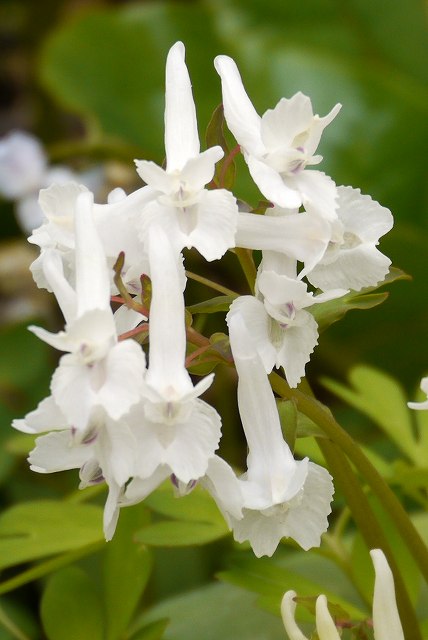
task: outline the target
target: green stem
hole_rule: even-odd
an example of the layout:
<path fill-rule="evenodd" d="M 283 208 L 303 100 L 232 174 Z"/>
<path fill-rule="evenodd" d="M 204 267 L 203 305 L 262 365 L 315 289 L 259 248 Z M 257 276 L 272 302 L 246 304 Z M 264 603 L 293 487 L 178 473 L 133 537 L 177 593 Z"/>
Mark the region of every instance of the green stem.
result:
<path fill-rule="evenodd" d="M 210 288 L 214 290 L 224 294 L 230 296 L 238 297 L 238 294 L 234 291 L 224 286 L 192 272 L 186 270 L 186 276 L 191 279 L 205 285 Z"/>
<path fill-rule="evenodd" d="M 413 556 L 422 574 L 428 583 L 428 551 L 424 542 L 401 504 L 393 492 L 348 433 L 338 424 L 330 412 L 317 401 L 307 396 L 297 389 L 291 389 L 283 378 L 273 372 L 270 376 L 273 389 L 282 397 L 295 400 L 298 410 L 315 422 L 319 426 L 350 460 L 365 478 L 374 493 L 380 501 L 383 507 L 389 514 L 404 542 Z"/>
<path fill-rule="evenodd" d="M 400 573 L 397 566 L 385 533 L 375 517 L 369 502 L 347 458 L 342 451 L 339 446 L 327 439 L 319 439 L 318 444 L 336 481 L 340 486 L 345 499 L 351 510 L 354 519 L 369 549 L 380 548 L 384 551 L 394 576 L 397 603 L 403 628 L 405 633 L 405 637 L 417 640 L 423 640 L 419 630 L 419 624 Z"/>
<path fill-rule="evenodd" d="M 252 250 L 248 249 L 240 248 L 237 247 L 233 250 L 236 255 L 238 259 L 249 286 L 252 293 L 254 293 L 255 282 L 257 273 L 257 270 L 254 263 Z"/>
<path fill-rule="evenodd" d="M 21 629 L 19 629 L 16 625 L 9 617 L 2 607 L 0 605 L 0 623 L 12 636 L 18 640 L 31 640 Z"/>

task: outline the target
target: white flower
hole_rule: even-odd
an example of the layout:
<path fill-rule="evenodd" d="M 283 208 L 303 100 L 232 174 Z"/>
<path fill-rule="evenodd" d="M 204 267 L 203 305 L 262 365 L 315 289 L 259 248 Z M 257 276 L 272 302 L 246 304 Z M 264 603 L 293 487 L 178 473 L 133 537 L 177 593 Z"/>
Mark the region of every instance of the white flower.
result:
<path fill-rule="evenodd" d="M 0 140 L 0 193 L 10 199 L 18 199 L 33 193 L 39 189 L 43 182 L 45 172 L 47 168 L 47 159 L 43 148 L 38 139 L 31 135 L 20 131 L 16 131 L 9 134 Z"/>
<path fill-rule="evenodd" d="M 427 396 L 427 400 L 420 402 L 409 402 L 407 403 L 409 408 L 417 410 L 424 410 L 428 409 L 428 398 Z M 424 377 L 421 381 L 420 386 L 421 390 L 428 396 L 428 377 Z"/>
<path fill-rule="evenodd" d="M 375 640 L 405 640 L 397 608 L 395 596 L 393 576 L 383 551 L 379 549 L 369 551 L 375 570 L 375 583 L 373 601 L 373 627 Z M 336 626 L 328 610 L 327 601 L 325 595 L 319 595 L 316 601 L 316 627 L 319 640 L 341 640 Z M 284 626 L 290 640 L 308 640 L 295 622 L 296 592 L 290 590 L 284 594 L 281 604 L 281 612 Z"/>
<path fill-rule="evenodd" d="M 148 273 L 148 260 L 143 245 L 136 232 L 137 220 L 143 208 L 154 196 L 150 188 L 144 187 L 127 196 L 122 193 L 114 193 L 108 204 L 93 204 L 93 215 L 95 226 L 109 266 L 113 266 L 120 252 L 125 252 L 125 261 L 121 276 L 131 293 L 137 293 L 140 289 L 139 277 L 143 273 Z M 44 263 L 47 250 L 54 250 L 59 256 L 63 264 L 64 274 L 68 281 L 74 281 L 75 247 L 75 222 L 74 218 L 77 198 L 83 192 L 87 193 L 88 189 L 83 185 L 75 183 L 68 183 L 63 185 L 55 184 L 48 188 L 40 190 L 39 203 L 46 220 L 39 228 L 35 229 L 28 240 L 40 247 L 41 253 L 31 266 L 34 279 L 39 287 L 51 290 L 44 274 Z M 109 272 L 111 292 L 116 293 L 116 288 L 113 282 L 113 270 Z"/>
<path fill-rule="evenodd" d="M 135 465 L 136 443 L 133 435 L 125 419 L 116 422 L 107 416 L 103 410 L 96 410 L 92 413 L 90 422 L 83 434 L 72 428 L 53 431 L 36 439 L 36 445 L 28 458 L 31 470 L 40 473 L 50 473 L 72 469 L 79 469 L 80 481 L 79 489 L 105 481 L 110 489 L 104 511 L 104 529 L 106 540 L 111 539 L 115 530 L 119 509 L 119 501 L 123 493 L 123 487 L 130 478 Z M 50 427 L 46 424 L 45 429 Z"/>
<path fill-rule="evenodd" d="M 150 329 L 149 364 L 143 392 L 144 400 L 132 410 L 129 417 L 138 441 L 138 466 L 134 475 L 151 483 L 153 474 L 175 475 L 179 481 L 186 483 L 201 477 L 206 473 L 209 461 L 213 457 L 220 438 L 221 420 L 216 410 L 198 398 L 212 383 L 213 375 L 207 376 L 194 387 L 185 365 L 186 340 L 183 291 L 182 290 L 183 272 L 182 257 L 178 258 L 163 227 L 152 224 L 149 230 L 149 256 L 152 285 L 152 296 L 150 310 Z M 127 495 L 133 490 L 129 486 Z"/>
<path fill-rule="evenodd" d="M 61 258 L 53 250 L 47 251 L 43 265 L 45 276 L 58 301 L 66 320 L 66 329 L 56 335 L 37 327 L 29 327 L 38 337 L 58 349 L 70 352 L 61 358 L 59 365 L 52 378 L 51 389 L 54 400 L 70 424 L 79 430 L 85 430 L 89 421 L 92 409 L 101 406 L 113 420 L 119 419 L 140 399 L 145 369 L 145 356 L 139 345 L 132 341 L 118 342 L 114 318 L 110 306 L 110 278 L 105 255 L 94 225 L 92 210 L 92 194 L 83 191 L 77 198 L 74 218 L 76 243 L 75 252 L 75 290 L 63 275 Z"/>
<path fill-rule="evenodd" d="M 293 210 L 285 210 L 275 207 L 272 209 L 268 209 L 264 215 L 253 214 L 244 212 L 239 213 L 236 237 L 236 246 L 255 250 L 272 251 L 278 252 L 291 258 L 305 263 L 305 271 L 310 270 L 322 259 L 331 237 L 330 224 L 321 217 L 305 213 L 299 213 Z"/>
<path fill-rule="evenodd" d="M 368 196 L 353 188 L 340 186 L 338 190 L 338 219 L 332 222 L 332 237 L 328 247 L 322 258 L 314 268 L 307 275 L 308 280 L 315 286 L 325 291 L 335 288 L 344 288 L 358 291 L 365 287 L 373 286 L 384 279 L 392 262 L 376 248 L 380 237 L 392 229 L 393 221 L 391 212 Z"/>
<path fill-rule="evenodd" d="M 194 247 L 208 260 L 220 259 L 227 249 L 233 247 L 238 213 L 236 201 L 231 193 L 222 189 L 208 191 L 203 187 L 213 179 L 216 162 L 222 158 L 223 154 L 221 147 L 215 146 L 201 153 L 197 126 L 196 115 L 189 76 L 184 59 L 184 44 L 178 41 L 169 51 L 166 66 L 165 148 L 166 152 L 166 170 L 162 169 L 152 162 L 136 160 L 137 170 L 142 179 L 149 185 L 156 195 L 156 201 L 145 207 L 140 222 L 140 234 L 144 241 L 147 237 L 147 230 L 153 222 L 161 223 L 169 234 L 177 252 L 184 247 Z"/>
<path fill-rule="evenodd" d="M 47 187 L 55 183 L 59 185 L 78 179 L 75 173 L 65 166 L 49 166 L 46 154 L 39 140 L 30 134 L 20 131 L 16 131 L 9 134 L 0 140 L 0 193 L 8 198 L 16 201 L 16 215 L 19 223 L 24 232 L 30 233 L 43 223 L 43 212 L 38 200 L 38 193 L 41 188 Z M 87 178 L 97 188 L 101 180 L 100 172 L 80 175 L 81 182 Z"/>
<path fill-rule="evenodd" d="M 241 488 L 244 500 L 242 519 L 230 518 L 235 539 L 239 542 L 249 540 L 256 556 L 272 555 L 282 537 L 292 537 L 305 549 L 320 545 L 320 536 L 328 527 L 327 515 L 331 512 L 330 504 L 333 492 L 332 480 L 327 470 L 307 460 L 296 461 L 282 435 L 280 422 L 273 393 L 259 357 L 253 346 L 252 337 L 238 312 L 228 316 L 228 322 L 232 350 L 238 375 L 238 402 L 241 419 L 249 449 L 247 461 L 248 470 L 241 478 Z"/>
<path fill-rule="evenodd" d="M 383 551 L 379 549 L 375 549 L 370 551 L 371 558 L 375 569 L 375 583 L 373 599 L 373 620 L 375 640 L 404 640 L 404 636 L 397 608 L 393 576 Z"/>
<path fill-rule="evenodd" d="M 340 104 L 336 105 L 328 115 L 322 118 L 313 114 L 311 102 L 308 97 L 299 92 L 289 99 L 282 98 L 273 110 L 268 110 L 261 118 L 256 112 L 244 88 L 237 66 L 231 58 L 222 55 L 217 57 L 214 64 L 221 78 L 225 117 L 229 128 L 241 147 L 253 179 L 265 197 L 282 207 L 293 208 L 304 205 L 307 210 L 315 209 L 326 218 L 331 220 L 335 218 L 336 202 L 336 188 L 334 182 L 320 171 L 306 170 L 307 166 L 318 164 L 323 158 L 314 154 L 318 146 L 323 130 L 334 118 L 340 109 Z"/>
<path fill-rule="evenodd" d="M 229 318 L 238 312 L 252 337 L 254 346 L 260 357 L 266 373 L 270 373 L 273 367 L 283 367 L 287 381 L 291 387 L 295 387 L 304 375 L 305 367 L 318 341 L 318 327 L 313 315 L 304 308 L 342 295 L 347 292 L 343 290 L 336 290 L 316 296 L 307 291 L 307 285 L 295 277 L 265 270 L 262 263 L 257 279 L 257 296 L 241 296 L 232 303 L 229 312 Z"/>

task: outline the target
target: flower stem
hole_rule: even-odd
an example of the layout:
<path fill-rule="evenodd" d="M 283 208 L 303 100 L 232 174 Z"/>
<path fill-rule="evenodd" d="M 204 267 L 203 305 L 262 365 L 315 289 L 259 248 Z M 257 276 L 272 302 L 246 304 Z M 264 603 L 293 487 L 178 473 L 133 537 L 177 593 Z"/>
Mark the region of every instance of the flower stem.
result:
<path fill-rule="evenodd" d="M 347 458 L 338 445 L 327 439 L 321 439 L 317 442 L 335 479 L 340 486 L 345 499 L 351 510 L 354 519 L 369 549 L 380 548 L 384 551 L 394 575 L 397 602 L 403 627 L 407 632 L 406 637 L 411 637 L 415 640 L 422 640 L 418 627 L 418 621 L 416 616 L 400 573 L 397 566 L 386 535 L 379 524 L 373 512 L 369 502 Z"/>
<path fill-rule="evenodd" d="M 413 556 L 424 578 L 428 583 L 428 549 L 406 512 L 394 493 L 349 434 L 338 424 L 330 412 L 320 403 L 316 400 L 307 396 L 297 389 L 291 389 L 285 380 L 275 373 L 271 373 L 270 378 L 273 389 L 281 396 L 290 399 L 294 399 L 297 404 L 298 410 L 315 422 L 349 459 L 365 478 L 374 493 L 380 501 L 383 507 L 389 514 L 404 542 Z"/>
<path fill-rule="evenodd" d="M 30 640 L 29 636 L 28 636 L 20 629 L 16 625 L 13 621 L 7 614 L 0 605 L 0 623 L 12 636 L 18 640 Z"/>
<path fill-rule="evenodd" d="M 188 278 L 203 284 L 212 289 L 228 296 L 238 297 L 238 294 L 234 291 L 224 286 L 192 272 L 186 270 L 186 275 Z"/>
<path fill-rule="evenodd" d="M 254 293 L 257 270 L 255 264 L 254 265 L 253 253 L 251 249 L 247 249 L 235 247 L 233 250 L 238 259 L 251 291 L 251 293 Z"/>

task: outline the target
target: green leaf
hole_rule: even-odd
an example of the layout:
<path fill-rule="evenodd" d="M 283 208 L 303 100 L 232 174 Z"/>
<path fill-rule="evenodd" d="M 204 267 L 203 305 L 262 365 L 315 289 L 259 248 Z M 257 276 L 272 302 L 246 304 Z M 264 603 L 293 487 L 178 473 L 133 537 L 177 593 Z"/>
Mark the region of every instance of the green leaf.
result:
<path fill-rule="evenodd" d="M 308 308 L 317 322 L 320 333 L 339 320 L 347 313 L 351 310 L 359 309 L 361 310 L 373 308 L 383 303 L 387 298 L 389 294 L 387 292 L 377 293 L 373 293 L 382 287 L 398 280 L 409 279 L 408 275 L 398 268 L 392 267 L 383 281 L 375 286 L 366 288 L 358 292 L 352 291 L 340 298 L 313 305 Z"/>
<path fill-rule="evenodd" d="M 418 441 L 419 459 L 423 465 L 428 459 L 428 411 L 424 410 L 412 410 L 412 416 L 415 423 L 418 436 Z M 425 393 L 419 388 L 413 401 L 418 402 L 425 401 L 427 397 Z"/>
<path fill-rule="evenodd" d="M 220 525 L 225 522 L 214 501 L 208 493 L 198 485 L 188 494 L 182 497 L 176 497 L 173 492 L 170 481 L 160 487 L 145 499 L 145 505 L 154 511 L 162 515 L 177 519 L 193 522 L 202 522 Z"/>
<path fill-rule="evenodd" d="M 227 312 L 230 306 L 234 300 L 237 296 L 218 296 L 211 299 L 186 307 L 192 314 L 199 313 L 208 313 Z"/>
<path fill-rule="evenodd" d="M 332 324 L 338 321 L 342 318 L 351 310 L 361 309 L 360 310 L 373 308 L 384 302 L 388 298 L 388 293 L 366 294 L 362 295 L 354 293 L 350 293 L 341 298 L 328 301 L 308 307 L 308 309 L 314 317 L 317 322 L 320 334 Z"/>
<path fill-rule="evenodd" d="M 169 619 L 163 619 L 156 621 L 152 622 L 146 625 L 135 634 L 131 636 L 131 640 L 159 640 L 163 637 L 165 629 L 166 629 L 169 623 Z"/>
<path fill-rule="evenodd" d="M 305 607 L 314 617 L 316 614 L 316 601 L 318 596 L 296 596 L 294 599 L 298 605 Z M 328 601 L 328 609 L 331 616 L 335 619 L 346 620 L 350 619 L 349 613 L 341 606 L 336 603 Z"/>
<path fill-rule="evenodd" d="M 50 578 L 42 596 L 41 607 L 41 618 L 48 640 L 77 640 L 78 638 L 92 640 L 104 640 L 104 625 L 102 605 L 96 587 L 84 571 L 76 567 L 69 567 L 60 571 Z"/>
<path fill-rule="evenodd" d="M 207 348 L 189 364 L 188 370 L 195 375 L 205 375 L 211 371 L 220 363 L 226 363 L 230 364 L 232 360 L 229 337 L 225 334 L 221 332 L 217 332 L 210 336 L 209 340 L 212 345 Z M 192 344 L 189 350 L 191 354 L 195 348 Z"/>
<path fill-rule="evenodd" d="M 149 521 L 147 510 L 139 505 L 132 508 L 122 510 L 118 525 L 113 539 L 107 544 L 104 565 L 104 591 L 106 616 L 107 640 L 114 640 L 122 638 L 130 623 L 142 594 L 146 586 L 152 570 L 152 556 L 148 549 L 137 543 L 134 537 L 135 531 Z"/>
<path fill-rule="evenodd" d="M 260 610 L 255 604 L 253 595 L 229 585 L 221 584 L 216 584 L 202 587 L 191 592 L 173 597 L 160 603 L 144 614 L 141 619 L 140 624 L 146 624 L 161 617 L 170 619 L 170 623 L 165 632 L 165 640 L 253 640 L 257 639 L 270 640 L 284 640 L 285 636 L 284 629 L 282 622 L 264 611 Z"/>
<path fill-rule="evenodd" d="M 355 592 L 351 589 L 348 581 L 341 571 L 330 561 L 312 554 L 292 554 L 280 565 L 273 559 L 236 558 L 234 567 L 218 574 L 222 580 L 261 595 L 260 605 L 279 616 L 279 606 L 284 592 L 291 589 L 296 591 L 299 596 L 316 596 L 322 593 L 346 610 L 353 620 L 361 620 L 367 617 L 362 608 L 356 604 Z"/>
<path fill-rule="evenodd" d="M 147 526 L 136 533 L 135 538 L 138 542 L 157 547 L 176 547 L 207 544 L 226 536 L 229 532 L 225 523 L 221 524 L 206 522 L 164 520 Z"/>
<path fill-rule="evenodd" d="M 164 546 L 173 547 L 188 546 L 194 544 L 205 544 L 226 536 L 229 532 L 226 524 L 213 499 L 201 487 L 197 487 L 186 496 L 178 498 L 174 496 L 170 483 L 166 483 L 145 499 L 145 504 L 154 511 L 164 516 L 174 518 L 174 520 L 166 520 L 150 524 L 136 533 L 136 540 L 152 546 Z"/>
<path fill-rule="evenodd" d="M 41 53 L 40 76 L 45 86 L 58 101 L 82 115 L 90 122 L 93 131 L 120 138 L 140 148 L 144 157 L 162 159 L 163 154 L 165 60 L 168 50 L 178 39 L 186 42 L 187 58 L 200 122 L 207 123 L 214 105 L 220 101 L 211 60 L 222 49 L 214 32 L 212 12 L 203 6 L 169 3 L 132 4 L 119 9 L 94 10 L 66 23 L 52 34 Z M 203 47 L 201 47 L 201 33 L 199 25 L 203 25 Z"/>
<path fill-rule="evenodd" d="M 388 375 L 371 367 L 360 365 L 351 371 L 349 378 L 352 388 L 346 387 L 330 379 L 323 380 L 323 385 L 333 393 L 352 406 L 368 416 L 381 428 L 384 433 L 394 441 L 398 448 L 414 461 L 418 458 L 417 445 L 413 435 L 413 428 L 409 410 L 406 403 L 407 398 L 400 384 Z"/>
<path fill-rule="evenodd" d="M 102 540 L 102 509 L 96 506 L 43 500 L 19 504 L 3 512 L 0 517 L 0 569 L 47 556 L 83 547 Z"/>

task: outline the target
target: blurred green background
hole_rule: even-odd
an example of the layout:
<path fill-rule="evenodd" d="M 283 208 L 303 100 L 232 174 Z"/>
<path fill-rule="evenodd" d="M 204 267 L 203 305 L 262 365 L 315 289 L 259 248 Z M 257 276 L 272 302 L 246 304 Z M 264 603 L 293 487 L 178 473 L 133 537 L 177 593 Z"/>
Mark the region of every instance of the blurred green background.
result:
<path fill-rule="evenodd" d="M 168 49 L 178 38 L 185 43 L 202 139 L 212 111 L 221 101 L 220 83 L 212 59 L 222 52 L 236 59 L 250 97 L 260 114 L 299 90 L 312 97 L 315 112 L 324 115 L 339 101 L 343 109 L 324 135 L 319 151 L 325 156 L 321 168 L 339 184 L 356 186 L 392 210 L 396 221 L 393 231 L 381 241 L 381 250 L 414 279 L 391 284 L 389 300 L 368 312 L 353 311 L 323 335 L 307 372 L 315 387 L 321 375 L 344 379 L 350 367 L 359 362 L 371 363 L 398 378 L 411 399 L 422 375 L 428 373 L 428 188 L 426 155 L 428 147 L 428 53 L 427 4 L 421 0 L 325 0 L 199 0 L 184 2 L 127 2 L 71 0 L 2 0 L 0 7 L 0 136 L 13 129 L 24 129 L 37 135 L 47 146 L 52 162 L 68 163 L 78 170 L 105 161 L 115 167 L 115 181 L 137 186 L 132 160 L 137 157 L 163 162 L 164 65 Z M 59 496 L 76 486 L 75 477 L 33 478 L 20 456 L 19 442 L 10 443 L 10 420 L 31 410 L 47 392 L 56 356 L 24 329 L 30 320 L 54 322 L 46 297 L 39 298 L 26 268 L 31 260 L 14 217 L 13 204 L 2 200 L 0 236 L 0 445 L 0 486 L 2 502 L 7 503 L 37 495 Z M 181 580 L 176 589 L 206 579 L 215 564 L 211 556 L 189 556 L 194 568 L 189 571 L 187 555 L 175 560 Z M 259 196 L 242 163 L 234 194 L 255 204 Z M 165 554 L 157 567 L 160 593 L 175 591 L 167 581 L 172 560 Z M 236 280 L 236 263 L 229 260 L 220 269 L 218 278 L 225 284 Z M 218 408 L 228 422 L 230 394 Z M 233 450 L 233 436 L 226 436 L 226 447 Z M 231 459 L 240 460 L 243 454 L 231 452 Z M 12 471 L 19 482 L 7 483 Z"/>

